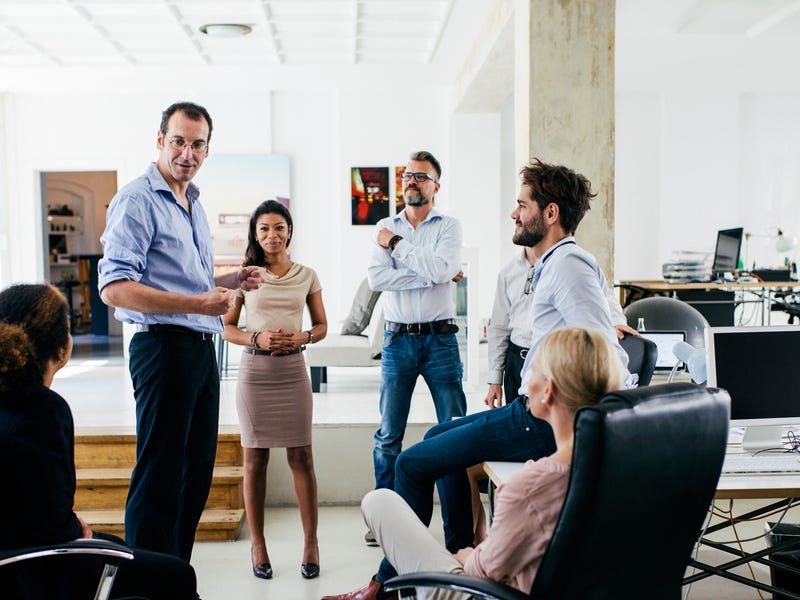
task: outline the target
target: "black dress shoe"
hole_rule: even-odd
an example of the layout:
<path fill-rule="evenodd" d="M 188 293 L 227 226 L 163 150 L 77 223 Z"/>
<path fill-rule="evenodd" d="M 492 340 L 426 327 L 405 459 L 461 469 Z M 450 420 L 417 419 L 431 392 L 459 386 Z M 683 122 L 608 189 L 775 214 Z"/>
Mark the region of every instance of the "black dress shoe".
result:
<path fill-rule="evenodd" d="M 312 563 L 301 563 L 301 574 L 303 578 L 308 579 L 312 579 L 318 577 L 320 573 L 320 568 L 318 564 Z"/>
<path fill-rule="evenodd" d="M 268 563 L 262 563 L 258 564 L 253 564 L 253 573 L 255 577 L 263 579 L 271 579 L 273 575 L 272 566 Z"/>

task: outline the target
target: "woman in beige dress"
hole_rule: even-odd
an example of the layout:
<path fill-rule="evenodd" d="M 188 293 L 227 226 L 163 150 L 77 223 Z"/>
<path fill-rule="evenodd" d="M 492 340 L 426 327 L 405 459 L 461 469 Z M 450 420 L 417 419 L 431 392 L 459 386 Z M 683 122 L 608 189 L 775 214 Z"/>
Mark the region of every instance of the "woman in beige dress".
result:
<path fill-rule="evenodd" d="M 291 261 L 287 251 L 294 231 L 289 210 L 277 201 L 269 200 L 259 205 L 251 216 L 247 249 L 243 265 L 265 267 L 264 283 L 253 291 L 238 291 L 235 305 L 223 318 L 224 326 L 223 339 L 244 346 L 239 369 L 237 404 L 244 455 L 244 489 L 245 505 L 252 541 L 252 566 L 255 577 L 271 579 L 272 571 L 264 534 L 264 511 L 266 491 L 266 474 L 270 448 L 286 448 L 287 458 L 292 474 L 304 532 L 304 549 L 300 572 L 305 579 L 317 578 L 319 570 L 317 489 L 311 442 L 312 391 L 302 351 L 307 344 L 318 342 L 326 336 L 327 324 L 319 280 L 314 270 Z M 313 327 L 302 331 L 303 313 L 307 305 Z M 238 325 L 243 305 L 245 309 L 246 328 L 243 332 Z"/>

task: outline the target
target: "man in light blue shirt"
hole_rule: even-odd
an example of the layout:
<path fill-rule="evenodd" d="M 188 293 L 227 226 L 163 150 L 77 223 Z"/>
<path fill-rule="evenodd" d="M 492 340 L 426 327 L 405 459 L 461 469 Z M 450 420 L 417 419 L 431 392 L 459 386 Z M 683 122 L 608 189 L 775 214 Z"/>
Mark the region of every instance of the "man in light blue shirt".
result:
<path fill-rule="evenodd" d="M 406 208 L 394 217 L 382 219 L 376 226 L 376 239 L 370 255 L 368 270 L 369 285 L 373 290 L 383 292 L 386 324 L 381 358 L 380 427 L 375 434 L 374 461 L 376 488 L 394 488 L 394 463 L 400 452 L 416 380 L 421 374 L 431 392 L 439 423 L 466 413 L 466 400 L 462 386 L 462 365 L 457 343 L 452 283 L 461 279 L 461 262 L 462 228 L 458 221 L 441 213 L 431 205 L 440 187 L 441 166 L 430 152 L 421 151 L 412 154 L 402 178 Z"/>
<path fill-rule="evenodd" d="M 105 303 L 116 307 L 115 318 L 138 327 L 129 347 L 129 365 L 136 403 L 137 460 L 131 479 L 125 514 L 125 534 L 128 545 L 175 555 L 189 561 L 196 529 L 210 489 L 215 456 L 219 407 L 219 380 L 212 334 L 222 331 L 221 317 L 234 302 L 233 291 L 216 285 L 251 288 L 261 280 L 254 268 L 244 269 L 215 281 L 213 274 L 213 249 L 208 220 L 199 200 L 199 190 L 191 181 L 207 156 L 212 127 L 211 117 L 203 107 L 190 103 L 176 103 L 165 109 L 157 136 L 158 161 L 148 166 L 146 173 L 123 187 L 112 200 L 107 215 L 107 226 L 101 239 L 105 253 L 98 265 L 100 295 Z"/>

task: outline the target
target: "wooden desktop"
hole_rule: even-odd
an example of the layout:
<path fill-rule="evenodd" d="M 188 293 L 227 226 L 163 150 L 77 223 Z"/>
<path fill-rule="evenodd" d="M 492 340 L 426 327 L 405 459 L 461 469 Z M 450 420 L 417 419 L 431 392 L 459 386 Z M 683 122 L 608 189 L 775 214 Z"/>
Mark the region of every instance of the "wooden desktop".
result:
<path fill-rule="evenodd" d="M 746 303 L 757 303 L 761 305 L 761 324 L 766 325 L 770 324 L 770 309 L 776 299 L 776 292 L 783 290 L 790 290 L 800 288 L 800 282 L 794 280 L 784 281 L 740 281 L 681 283 L 675 283 L 662 280 L 621 280 L 616 285 L 619 289 L 621 307 L 625 307 L 633 301 L 650 296 L 662 296 L 677 297 L 680 292 L 708 292 L 709 296 L 721 292 L 734 292 L 733 300 L 728 300 L 736 306 Z M 708 303 L 712 304 L 716 301 L 711 299 Z M 753 297 L 744 297 L 749 293 Z"/>

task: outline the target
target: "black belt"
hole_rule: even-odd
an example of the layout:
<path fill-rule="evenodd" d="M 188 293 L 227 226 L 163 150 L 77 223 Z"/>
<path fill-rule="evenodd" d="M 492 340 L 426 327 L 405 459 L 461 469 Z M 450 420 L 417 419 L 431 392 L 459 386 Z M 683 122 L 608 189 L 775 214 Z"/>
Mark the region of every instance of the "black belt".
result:
<path fill-rule="evenodd" d="M 420 335 L 439 334 L 453 334 L 459 331 L 458 326 L 454 324 L 453 319 L 445 319 L 432 322 L 416 323 L 406 324 L 387 321 L 385 324 L 385 330 L 398 334 Z"/>
<path fill-rule="evenodd" d="M 273 355 L 273 351 L 254 348 L 251 346 L 247 346 L 242 349 L 246 353 L 257 355 Z M 302 346 L 291 351 L 275 355 L 273 356 L 282 356 L 298 354 L 305 350 L 305 346 Z"/>
<path fill-rule="evenodd" d="M 527 348 L 521 347 L 509 341 L 508 346 L 508 351 L 512 353 L 518 353 L 521 359 L 525 360 L 527 354 L 529 349 Z"/>
<path fill-rule="evenodd" d="M 203 340 L 211 340 L 214 334 L 205 332 L 196 331 L 183 326 L 168 324 L 148 324 L 150 325 L 137 324 L 136 327 L 137 332 L 155 332 L 178 333 L 198 337 Z"/>

